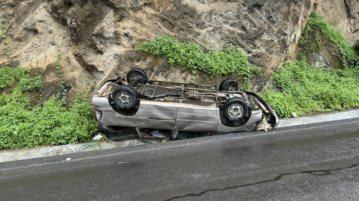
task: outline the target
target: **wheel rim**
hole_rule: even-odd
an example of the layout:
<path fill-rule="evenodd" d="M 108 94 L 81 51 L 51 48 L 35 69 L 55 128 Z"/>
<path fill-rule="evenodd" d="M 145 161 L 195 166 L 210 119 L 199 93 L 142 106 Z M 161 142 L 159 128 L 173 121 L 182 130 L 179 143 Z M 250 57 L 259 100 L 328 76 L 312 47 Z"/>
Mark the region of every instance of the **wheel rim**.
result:
<path fill-rule="evenodd" d="M 119 93 L 118 97 L 117 97 L 120 104 L 125 105 L 125 106 L 130 104 L 132 100 L 131 96 L 126 92 L 122 91 L 124 92 Z"/>
<path fill-rule="evenodd" d="M 227 89 L 227 91 L 237 91 L 237 87 L 235 83 L 231 83 L 231 85 L 230 83 Z"/>
<path fill-rule="evenodd" d="M 130 76 L 130 82 L 131 82 L 136 79 L 143 78 L 141 77 L 143 76 L 138 73 L 132 73 Z"/>
<path fill-rule="evenodd" d="M 235 103 L 231 105 L 230 105 L 228 109 L 228 113 L 230 117 L 235 118 L 237 118 L 242 117 L 243 113 L 243 106 L 241 104 Z"/>
<path fill-rule="evenodd" d="M 143 80 L 141 80 L 141 78 L 144 79 L 144 78 L 141 74 L 134 72 L 136 73 L 132 73 L 129 78 L 130 79 L 130 83 L 132 83 L 132 85 L 136 87 L 140 87 L 144 85 Z"/>

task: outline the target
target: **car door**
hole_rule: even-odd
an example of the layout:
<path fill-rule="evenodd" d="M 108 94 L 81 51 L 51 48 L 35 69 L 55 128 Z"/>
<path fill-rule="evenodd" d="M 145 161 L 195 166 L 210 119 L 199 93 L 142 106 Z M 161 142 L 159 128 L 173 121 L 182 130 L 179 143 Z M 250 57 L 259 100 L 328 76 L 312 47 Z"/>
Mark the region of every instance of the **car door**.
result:
<path fill-rule="evenodd" d="M 177 110 L 176 125 L 176 129 L 184 131 L 197 132 L 210 132 L 217 131 L 218 123 L 218 111 L 217 107 L 213 106 L 205 106 L 195 105 L 183 104 L 179 106 L 178 106 Z"/>
<path fill-rule="evenodd" d="M 173 130 L 175 126 L 176 117 L 177 113 L 177 108 L 176 104 L 169 103 L 163 102 L 149 101 L 141 100 L 139 109 L 137 113 L 133 116 L 133 120 L 135 123 L 136 127 L 144 128 L 163 129 Z"/>

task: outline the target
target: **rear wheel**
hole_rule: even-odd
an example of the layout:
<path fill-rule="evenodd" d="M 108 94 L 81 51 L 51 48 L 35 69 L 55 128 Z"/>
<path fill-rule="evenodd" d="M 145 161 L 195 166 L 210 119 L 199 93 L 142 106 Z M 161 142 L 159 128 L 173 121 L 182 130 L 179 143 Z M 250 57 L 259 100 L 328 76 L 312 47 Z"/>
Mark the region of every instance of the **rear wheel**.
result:
<path fill-rule="evenodd" d="M 130 70 L 127 74 L 126 78 L 128 83 L 130 83 L 135 80 L 138 79 L 142 78 L 143 79 L 147 81 L 147 76 L 146 72 L 139 68 L 134 68 Z"/>
<path fill-rule="evenodd" d="M 245 118 L 246 116 L 247 118 L 248 111 L 248 107 L 246 103 L 242 99 L 238 98 L 231 98 L 233 99 L 228 99 L 226 103 L 225 103 L 223 107 L 224 117 L 228 120 L 234 122 L 232 121 L 237 121 Z"/>
<path fill-rule="evenodd" d="M 219 87 L 219 91 L 238 91 L 239 87 L 239 85 L 238 81 L 232 78 L 229 78 L 223 81 L 222 82 Z"/>
<path fill-rule="evenodd" d="M 116 88 L 113 93 L 113 98 L 115 105 L 117 109 L 122 109 L 127 110 L 132 108 L 136 105 L 137 99 L 136 93 L 135 92 L 132 88 L 128 86 L 123 85 Z"/>

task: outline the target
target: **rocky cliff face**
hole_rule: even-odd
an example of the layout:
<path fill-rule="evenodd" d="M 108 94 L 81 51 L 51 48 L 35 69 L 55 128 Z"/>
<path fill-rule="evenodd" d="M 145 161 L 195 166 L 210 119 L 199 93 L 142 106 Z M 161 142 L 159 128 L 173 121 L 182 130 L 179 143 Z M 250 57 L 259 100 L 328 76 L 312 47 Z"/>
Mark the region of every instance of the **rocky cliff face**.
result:
<path fill-rule="evenodd" d="M 342 33 L 346 41 L 350 43 L 354 44 L 359 37 L 358 17 L 359 5 L 358 1 L 354 0 L 322 0 L 320 1 L 314 1 L 313 5 L 313 9 L 315 9 L 319 15 L 323 17 L 323 19 L 331 24 L 334 28 Z M 320 68 L 320 67 L 329 68 L 342 68 L 343 66 L 341 59 L 339 57 L 339 50 L 336 44 L 334 44 L 326 37 L 320 37 L 320 48 L 317 44 L 318 42 L 312 37 L 311 41 L 310 41 L 303 47 L 299 48 L 299 50 L 304 50 L 303 52 L 307 57 L 307 62 L 311 65 Z"/>
<path fill-rule="evenodd" d="M 342 32 L 347 41 L 354 43 L 359 37 L 359 2 L 356 0 L 322 0 L 320 1 L 315 1 L 316 5 L 315 6 L 318 13 L 328 22 L 338 30 Z"/>
<path fill-rule="evenodd" d="M 174 81 L 189 82 L 190 76 L 186 70 L 179 68 L 171 70 L 164 64 L 165 60 L 142 54 L 133 50 L 143 42 L 164 34 L 171 34 L 183 41 L 193 39 L 204 48 L 219 50 L 228 42 L 241 48 L 247 53 L 250 63 L 262 68 L 262 75 L 253 78 L 252 88 L 255 92 L 268 82 L 271 72 L 280 66 L 282 62 L 296 54 L 297 45 L 301 32 L 312 9 L 317 9 L 320 14 L 337 28 L 343 31 L 350 41 L 354 41 L 359 33 L 358 15 L 359 3 L 355 0 L 238 0 L 234 1 L 224 0 L 42 0 L 4 0 L 6 6 L 8 25 L 6 32 L 10 47 L 12 64 L 35 67 L 36 62 L 46 73 L 45 82 L 53 82 L 58 80 L 52 70 L 60 48 L 61 56 L 60 62 L 63 67 L 65 79 L 78 85 L 86 86 L 89 79 L 99 81 L 114 77 L 118 72 L 127 70 L 134 67 L 144 68 L 152 79 L 169 79 Z M 218 83 L 218 79 L 210 79 L 204 75 L 198 74 L 196 81 Z M 4 51 L 0 50 L 0 64 L 4 65 L 7 59 L 4 55 Z"/>

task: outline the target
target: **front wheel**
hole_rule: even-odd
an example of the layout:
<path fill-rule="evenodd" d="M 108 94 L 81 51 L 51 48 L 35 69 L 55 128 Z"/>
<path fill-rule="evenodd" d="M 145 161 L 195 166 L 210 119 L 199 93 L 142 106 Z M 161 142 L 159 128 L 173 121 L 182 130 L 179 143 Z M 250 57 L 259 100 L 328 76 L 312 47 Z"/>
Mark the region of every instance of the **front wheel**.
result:
<path fill-rule="evenodd" d="M 136 105 L 137 99 L 136 93 L 132 88 L 128 86 L 123 85 L 116 88 L 113 93 L 113 98 L 115 105 L 117 109 L 121 109 L 128 110 L 132 108 Z"/>
<path fill-rule="evenodd" d="M 224 117 L 228 120 L 233 122 L 236 121 L 243 119 L 246 117 L 247 117 L 248 111 L 248 107 L 244 100 L 243 100 L 239 98 L 231 98 L 233 99 L 228 99 L 226 103 L 225 103 L 223 107 Z"/>

